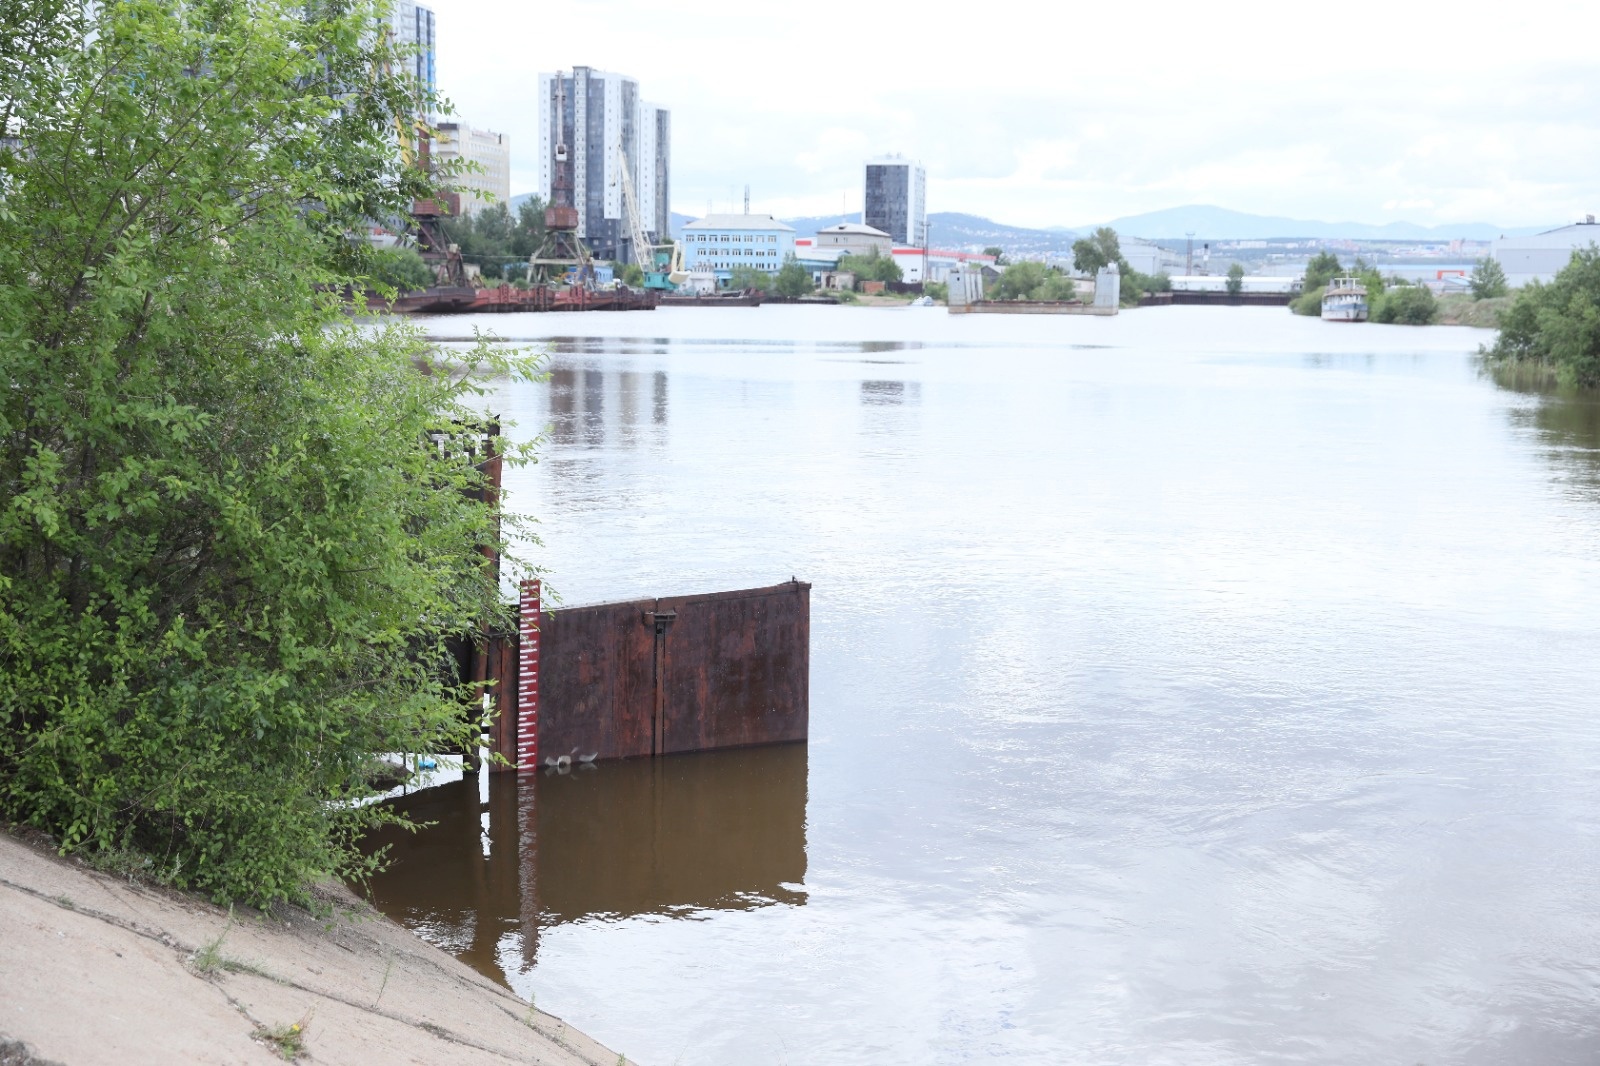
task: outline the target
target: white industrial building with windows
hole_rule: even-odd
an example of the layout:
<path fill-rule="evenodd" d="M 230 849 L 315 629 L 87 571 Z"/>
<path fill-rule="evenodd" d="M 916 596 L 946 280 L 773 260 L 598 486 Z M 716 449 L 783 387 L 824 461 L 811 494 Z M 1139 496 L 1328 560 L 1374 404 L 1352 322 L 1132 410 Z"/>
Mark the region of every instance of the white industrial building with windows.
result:
<path fill-rule="evenodd" d="M 724 214 L 709 216 L 686 224 L 683 228 L 684 269 L 691 274 L 713 274 L 720 285 L 727 282 L 736 266 L 747 266 L 774 275 L 795 249 L 795 230 L 768 214 Z"/>

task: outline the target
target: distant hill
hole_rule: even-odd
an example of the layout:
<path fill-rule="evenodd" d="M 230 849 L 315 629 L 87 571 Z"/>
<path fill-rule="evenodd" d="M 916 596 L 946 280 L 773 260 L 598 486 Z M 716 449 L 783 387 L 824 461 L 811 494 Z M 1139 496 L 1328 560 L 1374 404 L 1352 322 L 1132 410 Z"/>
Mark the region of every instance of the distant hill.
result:
<path fill-rule="evenodd" d="M 1401 222 L 1379 225 L 1351 222 L 1326 222 L 1257 215 L 1209 205 L 1191 205 L 1119 218 L 1098 225 L 1109 225 L 1120 233 L 1152 239 L 1182 239 L 1189 233 L 1202 240 L 1307 238 L 1386 240 L 1448 240 L 1452 239 L 1489 240 L 1505 235 L 1522 235 L 1554 228 L 1550 226 L 1508 228 L 1480 222 L 1433 226 Z M 1091 230 L 1094 226 L 1081 226 L 1079 230 Z"/>
<path fill-rule="evenodd" d="M 1191 231 L 1197 240 L 1327 239 L 1420 240 L 1443 241 L 1453 239 L 1490 240 L 1502 235 L 1515 236 L 1542 232 L 1560 223 L 1530 227 L 1501 227 L 1486 223 L 1428 226 L 1403 222 L 1379 225 L 1351 222 L 1328 222 L 1259 215 L 1208 205 L 1191 205 L 1118 218 L 1092 226 L 1032 228 L 1001 223 L 979 216 L 955 212 L 938 212 L 928 216 L 934 247 L 962 249 L 997 245 L 1013 255 L 1069 254 L 1073 240 L 1101 225 L 1109 225 L 1123 235 L 1154 240 L 1181 240 Z M 828 226 L 860 220 L 859 213 L 782 219 L 805 238 Z M 681 237 L 683 226 L 698 217 L 672 212 L 671 223 L 674 238 Z M 511 201 L 513 210 L 526 196 L 515 196 Z"/>
<path fill-rule="evenodd" d="M 1068 229 L 1037 229 L 1008 225 L 973 215 L 954 212 L 937 212 L 929 215 L 930 238 L 935 247 L 959 249 L 998 246 L 1013 254 L 1040 253 L 1067 253 L 1078 234 Z M 781 219 L 801 237 L 815 236 L 822 229 L 845 222 L 860 222 L 859 213 Z M 671 221 L 674 237 L 680 237 L 683 225 L 696 218 L 674 212 Z"/>

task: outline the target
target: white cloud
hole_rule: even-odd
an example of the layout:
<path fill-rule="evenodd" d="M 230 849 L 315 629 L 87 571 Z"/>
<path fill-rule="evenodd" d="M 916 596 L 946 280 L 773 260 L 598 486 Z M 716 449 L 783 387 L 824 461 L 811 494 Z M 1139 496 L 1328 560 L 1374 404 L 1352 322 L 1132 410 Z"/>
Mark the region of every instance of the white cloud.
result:
<path fill-rule="evenodd" d="M 646 97 L 673 109 L 673 206 L 696 214 L 749 183 L 762 211 L 836 211 L 841 197 L 858 209 L 861 157 L 895 150 L 928 163 L 930 208 L 967 211 L 1019 224 L 1079 223 L 1187 203 L 1210 203 L 1263 213 L 1369 222 L 1492 221 L 1508 226 L 1560 221 L 1600 205 L 1600 95 L 1589 45 L 1590 8 L 1567 0 L 1529 0 L 1512 16 L 1500 5 L 1401 2 L 1340 22 L 1325 7 L 1238 0 L 1225 9 L 1173 2 L 1101 7 L 1021 0 L 993 13 L 892 0 L 849 8 L 847 18 L 822 18 L 774 0 L 752 0 L 731 11 L 627 0 L 528 5 L 495 0 L 438 0 L 441 87 L 467 119 L 511 134 L 515 192 L 531 187 L 537 129 L 532 103 L 536 72 L 584 63 L 637 76 Z"/>

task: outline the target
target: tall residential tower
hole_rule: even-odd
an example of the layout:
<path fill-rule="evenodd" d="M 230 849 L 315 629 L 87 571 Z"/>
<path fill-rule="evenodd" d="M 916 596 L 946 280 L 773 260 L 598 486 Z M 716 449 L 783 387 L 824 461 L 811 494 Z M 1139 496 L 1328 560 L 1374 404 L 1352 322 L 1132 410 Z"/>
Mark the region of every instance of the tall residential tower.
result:
<path fill-rule="evenodd" d="M 927 217 L 925 197 L 926 175 L 923 166 L 896 155 L 870 160 L 865 163 L 863 224 L 888 233 L 895 245 L 905 247 L 923 247 L 927 236 Z"/>
<path fill-rule="evenodd" d="M 565 143 L 569 147 L 579 235 L 595 258 L 636 262 L 622 189 L 622 157 L 626 158 L 643 229 L 653 241 L 669 240 L 670 111 L 641 100 L 637 79 L 577 65 L 569 72 L 539 74 L 540 145 L 538 194 L 548 203 L 551 195 L 557 143 Z M 558 100 L 564 101 L 564 114 L 556 115 Z M 555 91 L 560 77 L 562 92 Z"/>
<path fill-rule="evenodd" d="M 437 92 L 436 64 L 435 14 L 430 7 L 408 0 L 397 0 L 392 9 L 390 19 L 396 42 L 401 45 L 414 47 L 414 53 L 407 58 L 408 70 L 423 91 L 430 93 Z"/>

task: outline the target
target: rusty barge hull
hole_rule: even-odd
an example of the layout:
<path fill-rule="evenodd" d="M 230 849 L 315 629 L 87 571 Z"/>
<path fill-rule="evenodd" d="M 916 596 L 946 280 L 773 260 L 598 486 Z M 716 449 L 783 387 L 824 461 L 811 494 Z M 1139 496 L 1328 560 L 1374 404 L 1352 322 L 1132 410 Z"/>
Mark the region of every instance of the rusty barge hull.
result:
<path fill-rule="evenodd" d="M 369 295 L 367 303 L 370 310 L 389 310 L 401 314 L 437 314 L 654 310 L 658 303 L 658 295 L 652 291 L 616 290 L 594 290 L 542 286 L 520 289 L 510 286 L 477 289 L 461 286 L 435 288 L 398 297 L 392 304 L 386 304 L 374 294 Z"/>

